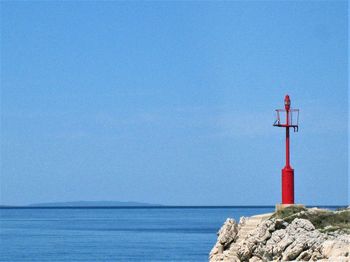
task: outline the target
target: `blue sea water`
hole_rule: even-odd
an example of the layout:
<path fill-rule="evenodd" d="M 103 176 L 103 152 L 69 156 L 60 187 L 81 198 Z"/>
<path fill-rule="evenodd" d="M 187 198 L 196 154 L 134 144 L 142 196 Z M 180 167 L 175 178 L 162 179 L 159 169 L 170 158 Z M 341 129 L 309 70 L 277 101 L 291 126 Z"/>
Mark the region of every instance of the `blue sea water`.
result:
<path fill-rule="evenodd" d="M 255 208 L 240 207 L 214 208 L 203 207 L 189 208 L 159 207 L 161 208 L 59 208 L 50 209 L 44 208 L 36 209 L 0 209 L 0 261 L 12 262 L 37 261 L 68 262 L 81 261 L 87 262 L 99 261 L 207 261 L 209 253 L 216 240 L 216 233 L 227 217 L 232 217 L 238 220 L 240 216 L 246 216 L 273 211 L 273 207 Z"/>

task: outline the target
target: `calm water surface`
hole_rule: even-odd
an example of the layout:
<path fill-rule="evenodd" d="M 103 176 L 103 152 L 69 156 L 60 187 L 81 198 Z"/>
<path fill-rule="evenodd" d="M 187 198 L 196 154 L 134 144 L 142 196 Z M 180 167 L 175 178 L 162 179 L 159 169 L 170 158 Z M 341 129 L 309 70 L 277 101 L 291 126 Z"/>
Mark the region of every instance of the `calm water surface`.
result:
<path fill-rule="evenodd" d="M 0 209 L 0 261 L 13 262 L 22 261 L 50 261 L 54 262 L 95 261 L 207 261 L 209 252 L 216 240 L 216 233 L 227 217 L 232 217 L 238 220 L 240 216 L 249 216 L 254 214 L 272 212 L 274 208 L 240 208 L 236 207 L 228 208 L 108 208 L 58 209 Z"/>

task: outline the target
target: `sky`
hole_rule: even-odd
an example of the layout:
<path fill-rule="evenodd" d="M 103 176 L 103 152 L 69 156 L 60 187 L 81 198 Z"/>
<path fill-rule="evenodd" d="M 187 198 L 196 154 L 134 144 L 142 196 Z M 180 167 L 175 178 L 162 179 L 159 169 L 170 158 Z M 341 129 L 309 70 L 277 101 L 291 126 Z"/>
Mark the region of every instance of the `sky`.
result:
<path fill-rule="evenodd" d="M 88 200 L 134 201 L 168 205 L 273 205 L 281 202 L 281 170 L 285 164 L 285 129 L 273 127 L 275 109 L 283 107 L 284 96 L 289 93 L 293 108 L 300 108 L 299 133 L 291 132 L 291 163 L 295 171 L 295 202 L 310 205 L 343 205 L 349 203 L 348 146 L 348 9 L 347 1 L 225 1 L 221 2 L 205 1 L 107 1 L 103 2 L 63 1 L 1 1 L 1 8 L 1 204 L 16 205 L 44 202 Z"/>

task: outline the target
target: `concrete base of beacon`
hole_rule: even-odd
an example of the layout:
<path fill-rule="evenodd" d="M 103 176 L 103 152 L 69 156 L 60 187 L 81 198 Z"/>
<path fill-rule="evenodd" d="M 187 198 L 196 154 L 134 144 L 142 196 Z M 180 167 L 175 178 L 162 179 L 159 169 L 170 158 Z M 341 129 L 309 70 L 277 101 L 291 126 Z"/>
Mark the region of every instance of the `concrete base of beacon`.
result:
<path fill-rule="evenodd" d="M 301 204 L 276 204 L 275 209 L 276 212 L 284 209 L 287 207 L 294 207 L 301 208 L 305 208 L 305 205 Z"/>

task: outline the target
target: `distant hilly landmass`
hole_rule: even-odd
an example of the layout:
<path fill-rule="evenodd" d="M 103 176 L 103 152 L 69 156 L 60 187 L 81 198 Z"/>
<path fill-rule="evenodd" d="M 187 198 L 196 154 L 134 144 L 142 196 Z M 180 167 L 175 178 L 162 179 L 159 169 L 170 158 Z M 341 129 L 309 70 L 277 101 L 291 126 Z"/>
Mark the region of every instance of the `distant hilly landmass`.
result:
<path fill-rule="evenodd" d="M 131 207 L 140 206 L 161 206 L 158 204 L 154 204 L 138 202 L 128 201 L 129 202 L 115 201 L 72 201 L 68 202 L 54 202 L 40 203 L 36 203 L 28 205 L 28 206 L 33 207 L 122 207 L 133 206 Z"/>

